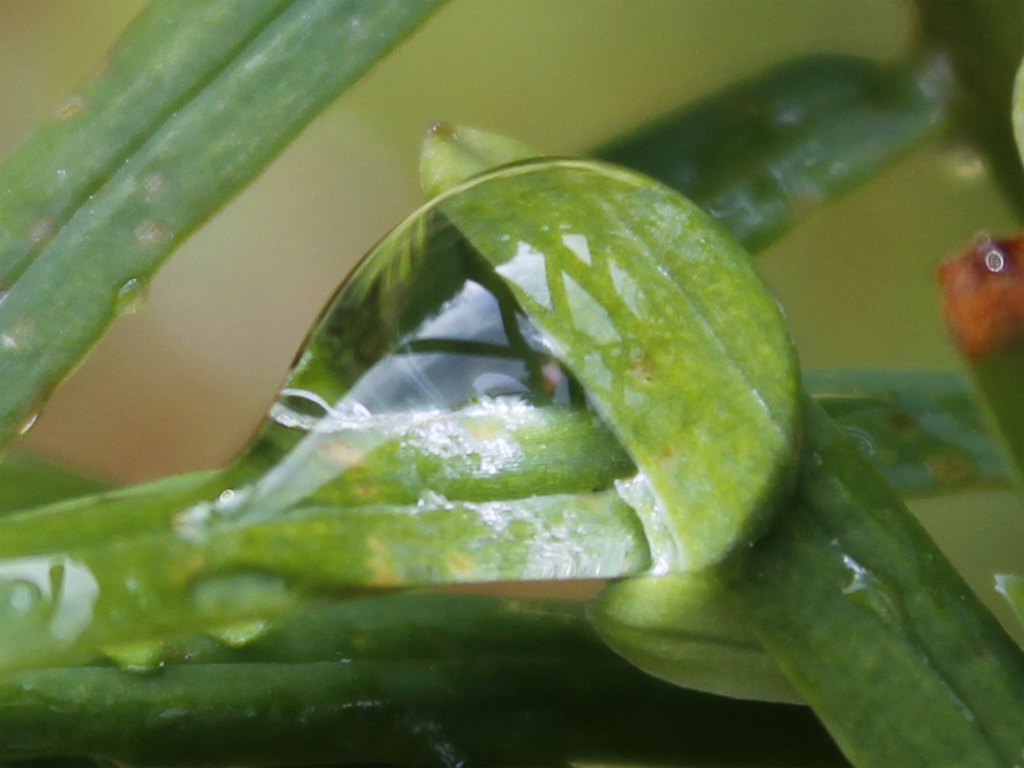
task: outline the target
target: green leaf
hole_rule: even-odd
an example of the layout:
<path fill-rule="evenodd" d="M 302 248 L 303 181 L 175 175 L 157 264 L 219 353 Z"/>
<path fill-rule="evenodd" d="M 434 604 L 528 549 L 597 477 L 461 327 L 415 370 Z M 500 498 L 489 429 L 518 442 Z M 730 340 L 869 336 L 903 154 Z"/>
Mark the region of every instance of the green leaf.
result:
<path fill-rule="evenodd" d="M 504 280 L 557 355 L 586 388 L 596 410 L 616 434 L 641 472 L 634 481 L 620 490 L 642 516 L 657 571 L 706 567 L 762 532 L 776 505 L 789 491 L 796 457 L 799 375 L 787 329 L 776 304 L 740 247 L 705 213 L 661 185 L 610 166 L 580 161 L 551 161 L 503 168 L 441 198 L 438 206 Z"/>
<path fill-rule="evenodd" d="M 843 765 L 842 759 L 807 709 L 732 701 L 673 688 L 652 679 L 621 661 L 591 634 L 578 603 L 461 595 L 398 595 L 310 607 L 276 623 L 241 646 L 231 647 L 204 636 L 165 648 L 159 667 L 144 675 L 101 665 L 49 669 L 19 674 L 0 683 L 0 760 L 71 754 L 100 756 L 130 765 L 181 764 L 273 766 L 283 764 L 432 764 L 459 759 L 475 764 L 532 765 L 584 761 L 594 763 L 636 761 L 667 766 L 719 764 L 817 766 Z"/>
<path fill-rule="evenodd" d="M 967 378 L 953 371 L 833 369 L 804 370 L 805 385 L 816 401 L 854 440 L 857 446 L 894 489 L 904 498 L 926 497 L 991 487 L 1006 487 L 1011 475 L 998 444 L 990 436 L 984 416 L 977 407 L 972 386 Z"/>
<path fill-rule="evenodd" d="M 24 451 L 12 451 L 0 460 L 0 516 L 20 510 L 52 503 L 69 498 L 96 494 L 110 487 L 107 483 Z"/>
<path fill-rule="evenodd" d="M 119 313 L 132 304 L 174 247 L 250 181 L 317 114 L 434 10 L 441 0 L 326 0 L 317 3 L 297 2 L 286 7 L 249 41 L 235 39 L 220 56 L 212 56 L 204 73 L 167 69 L 184 83 L 152 106 L 165 118 L 128 126 L 124 137 L 117 134 L 116 84 L 111 86 L 109 101 L 98 105 L 113 122 L 116 149 L 100 151 L 107 157 L 96 170 L 82 162 L 74 166 L 84 179 L 72 183 L 79 191 L 63 204 L 52 235 L 28 266 L 24 249 L 12 244 L 16 254 L 8 268 L 16 278 L 0 306 L 0 444 L 7 442 L 29 423 L 49 392 L 73 368 Z M 188 58 L 198 32 L 186 31 L 183 52 L 157 50 L 163 56 Z M 229 18 L 248 8 L 247 0 L 224 0 L 219 6 Z M 107 118 L 87 118 L 88 107 L 80 117 L 106 132 Z M 26 233 L 16 228 L 7 241 L 23 241 Z M 180 24 L 190 20 L 188 9 L 182 8 Z M 94 147 L 79 144 L 76 151 L 91 153 Z M 14 182 L 19 178 L 18 161 L 14 164 Z M 30 160 L 37 150 L 24 151 Z M 11 185 L 4 174 L 2 187 Z"/>
<path fill-rule="evenodd" d="M 939 129 L 945 120 L 951 91 L 939 59 L 924 57 L 894 67 L 848 56 L 818 55 L 788 62 L 618 138 L 594 150 L 597 157 L 638 170 L 680 191 L 713 215 L 746 247 L 755 252 L 768 246 L 814 208 L 839 197 Z"/>
<path fill-rule="evenodd" d="M 423 145 L 420 163 L 420 184 L 427 197 L 433 197 L 473 177 L 501 165 L 537 157 L 540 153 L 517 141 L 494 133 L 483 131 L 466 126 L 452 126 L 437 122 L 430 129 Z"/>
<path fill-rule="evenodd" d="M 175 111 L 197 95 L 236 55 L 292 4 L 292 0 L 253 0 L 249 2 L 185 0 L 172 3 L 152 3 L 133 21 L 94 74 L 57 111 L 52 120 L 39 128 L 0 163 L 0 265 L 0 290 L 8 289 L 48 242 L 87 200 Z"/>
<path fill-rule="evenodd" d="M 797 689 L 814 708 L 848 757 L 860 768 L 940 765 L 1009 766 L 1019 763 L 1024 747 L 1024 655 L 985 609 L 886 484 L 859 453 L 848 436 L 811 403 L 805 415 L 807 441 L 798 501 L 726 578 L 753 623 L 755 634 L 771 650 Z"/>

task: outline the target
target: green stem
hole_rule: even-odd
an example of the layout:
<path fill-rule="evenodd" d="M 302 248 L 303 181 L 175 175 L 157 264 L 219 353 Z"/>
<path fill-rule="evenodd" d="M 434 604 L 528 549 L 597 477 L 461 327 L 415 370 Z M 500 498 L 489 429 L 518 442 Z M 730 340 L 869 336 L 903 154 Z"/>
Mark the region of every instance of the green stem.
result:
<path fill-rule="evenodd" d="M 823 721 L 848 757 L 861 768 L 940 765 L 1017 766 L 1024 751 L 1024 655 L 975 597 L 887 485 L 872 470 L 849 439 L 812 403 L 806 411 L 806 449 L 798 501 L 740 563 L 729 581 L 752 622 L 755 632 Z"/>
<path fill-rule="evenodd" d="M 808 710 L 710 697 L 659 683 L 621 661 L 591 634 L 578 603 L 448 595 L 396 595 L 307 608 L 235 649 L 203 636 L 166 650 L 159 669 L 143 675 L 100 666 L 40 670 L 17 675 L 0 684 L 0 759 L 73 754 L 98 756 L 133 765 L 412 764 L 534 765 L 575 762 L 640 762 L 663 765 L 838 766 L 844 762 Z"/>

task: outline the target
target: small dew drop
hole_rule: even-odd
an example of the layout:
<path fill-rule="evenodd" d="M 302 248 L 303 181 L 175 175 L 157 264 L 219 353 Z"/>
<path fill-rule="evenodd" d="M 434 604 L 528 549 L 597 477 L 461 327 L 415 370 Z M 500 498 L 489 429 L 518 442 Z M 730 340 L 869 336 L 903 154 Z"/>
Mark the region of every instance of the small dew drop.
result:
<path fill-rule="evenodd" d="M 132 278 L 122 285 L 115 298 L 115 310 L 118 315 L 125 314 L 133 314 L 143 307 L 148 297 L 148 285 L 136 278 Z"/>
<path fill-rule="evenodd" d="M 11 350 L 16 350 L 19 346 L 17 340 L 12 336 L 8 334 L 0 334 L 0 348 Z"/>
<path fill-rule="evenodd" d="M 0 604 L 0 615 L 6 615 L 12 618 L 21 618 L 28 615 L 41 604 L 43 597 L 38 586 L 34 583 L 29 581 L 15 580 L 5 586 Z"/>
<path fill-rule="evenodd" d="M 988 169 L 984 160 L 977 152 L 966 146 L 957 145 L 946 151 L 946 160 L 952 176 L 959 180 L 972 183 L 978 181 L 986 174 Z"/>
<path fill-rule="evenodd" d="M 868 457 L 875 457 L 878 453 L 878 447 L 874 439 L 866 430 L 857 427 L 847 426 L 843 428 L 853 439 L 862 454 Z"/>
<path fill-rule="evenodd" d="M 991 272 L 996 273 L 1002 272 L 1005 269 L 1006 263 L 1005 255 L 997 248 L 992 248 L 985 253 L 984 258 L 985 267 Z"/>
<path fill-rule="evenodd" d="M 30 431 L 36 423 L 38 419 L 39 413 L 37 412 L 27 417 L 18 429 L 18 434 L 23 435 Z"/>
<path fill-rule="evenodd" d="M 121 670 L 137 674 L 150 674 L 164 666 L 162 660 L 164 648 L 160 642 L 142 642 L 109 647 L 104 649 L 104 654 Z"/>
<path fill-rule="evenodd" d="M 267 621 L 258 620 L 236 623 L 211 630 L 207 633 L 227 646 L 235 648 L 244 646 L 261 636 L 267 631 L 269 625 Z"/>
<path fill-rule="evenodd" d="M 62 179 L 66 178 L 68 172 L 64 169 L 57 169 L 56 172 L 57 177 Z"/>

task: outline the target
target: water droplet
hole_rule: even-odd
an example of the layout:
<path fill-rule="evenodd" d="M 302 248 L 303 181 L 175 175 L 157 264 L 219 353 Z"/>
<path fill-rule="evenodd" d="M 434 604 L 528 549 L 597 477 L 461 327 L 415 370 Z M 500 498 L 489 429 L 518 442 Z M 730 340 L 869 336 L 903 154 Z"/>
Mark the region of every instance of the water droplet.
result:
<path fill-rule="evenodd" d="M 99 585 L 88 566 L 65 555 L 42 555 L 0 560 L 0 615 L 5 614 L 4 619 L 12 622 L 19 619 L 46 621 L 51 637 L 62 643 L 70 643 L 88 627 L 92 620 L 92 610 L 99 593 Z"/>
<path fill-rule="evenodd" d="M 12 618 L 19 618 L 28 616 L 41 604 L 43 597 L 42 593 L 37 584 L 31 581 L 19 580 L 0 582 L 0 616 L 6 616 Z"/>
<path fill-rule="evenodd" d="M 444 495 L 428 488 L 422 492 L 416 504 L 417 510 L 440 510 L 438 509 L 451 510 L 456 506 Z"/>
<path fill-rule="evenodd" d="M 132 278 L 124 283 L 119 289 L 115 299 L 115 310 L 118 315 L 135 313 L 144 306 L 148 298 L 148 285 L 138 278 Z"/>
<path fill-rule="evenodd" d="M 609 259 L 609 266 L 611 278 L 616 291 L 631 311 L 638 315 L 643 315 L 639 305 L 642 298 L 640 290 L 631 276 L 614 260 Z"/>
<path fill-rule="evenodd" d="M 612 344 L 621 340 L 610 314 L 594 297 L 566 272 L 562 271 L 562 278 L 566 293 L 567 302 L 572 315 L 574 325 L 586 333 L 598 344 Z"/>
<path fill-rule="evenodd" d="M 207 633 L 227 646 L 236 648 L 244 646 L 263 635 L 269 627 L 269 623 L 262 620 L 233 623 L 210 631 Z"/>
<path fill-rule="evenodd" d="M 889 628 L 903 633 L 904 629 L 900 614 L 892 598 L 884 588 L 880 580 L 851 556 L 844 554 L 841 560 L 852 578 L 841 593 L 852 602 L 871 611 L 880 617 Z"/>
<path fill-rule="evenodd" d="M 11 350 L 16 350 L 19 346 L 17 340 L 12 335 L 4 333 L 6 334 L 0 334 L 0 348 Z"/>
<path fill-rule="evenodd" d="M 878 447 L 872 436 L 865 430 L 861 428 L 850 426 L 845 426 L 844 429 L 853 439 L 861 453 L 868 457 L 873 457 L 877 455 L 878 451 Z"/>
<path fill-rule="evenodd" d="M 244 571 L 227 574 L 204 576 L 197 580 L 191 588 L 191 596 L 198 610 L 202 613 L 214 616 L 249 615 L 267 612 L 277 613 L 293 604 L 294 599 L 284 578 L 273 574 L 257 571 Z"/>
<path fill-rule="evenodd" d="M 57 169 L 56 172 L 57 177 L 62 179 L 66 178 L 68 172 L 64 169 Z"/>
<path fill-rule="evenodd" d="M 619 497 L 635 511 L 639 519 L 650 549 L 651 567 L 648 573 L 653 576 L 663 575 L 669 572 L 675 563 L 685 563 L 682 545 L 678 540 L 668 523 L 669 518 L 664 505 L 647 476 L 641 472 L 626 480 L 616 480 L 614 486 Z"/>
<path fill-rule="evenodd" d="M 141 642 L 105 647 L 102 652 L 123 671 L 139 674 L 149 674 L 163 667 L 162 659 L 164 648 L 163 644 L 158 642 Z"/>
<path fill-rule="evenodd" d="M 531 299 L 545 309 L 552 309 L 552 304 L 546 272 L 546 257 L 526 242 L 519 241 L 514 255 L 510 260 L 496 267 L 495 271 L 517 286 Z"/>
<path fill-rule="evenodd" d="M 24 435 L 29 432 L 36 423 L 40 414 L 36 412 L 31 414 L 22 422 L 17 431 L 18 435 Z"/>
<path fill-rule="evenodd" d="M 977 182 L 987 174 L 988 169 L 984 158 L 973 149 L 964 145 L 956 145 L 945 151 L 945 159 L 952 175 L 962 181 L 972 183 Z"/>

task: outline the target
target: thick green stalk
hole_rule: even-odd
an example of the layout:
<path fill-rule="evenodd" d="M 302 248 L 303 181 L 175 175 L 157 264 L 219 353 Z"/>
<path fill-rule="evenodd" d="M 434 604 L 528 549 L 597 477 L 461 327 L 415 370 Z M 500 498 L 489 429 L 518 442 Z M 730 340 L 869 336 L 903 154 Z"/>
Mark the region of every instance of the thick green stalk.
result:
<path fill-rule="evenodd" d="M 154 127 L 108 178 L 85 184 L 93 192 L 49 239 L 30 265 L 21 272 L 0 303 L 0 445 L 29 425 L 48 394 L 74 366 L 119 313 L 135 301 L 162 262 L 179 242 L 256 176 L 309 121 L 432 12 L 441 0 L 325 0 L 294 3 L 277 16 L 229 61 L 213 61 L 204 87 Z"/>
<path fill-rule="evenodd" d="M 623 663 L 591 634 L 578 603 L 447 595 L 399 595 L 307 608 L 236 648 L 202 636 L 166 650 L 158 669 L 142 675 L 100 666 L 40 670 L 17 675 L 0 684 L 0 759 L 73 754 L 100 756 L 134 765 L 194 764 L 272 766 L 290 764 L 454 764 L 546 765 L 572 762 L 641 762 L 663 765 L 843 765 L 842 758 L 806 709 L 752 704 L 706 696 L 661 684 Z"/>
<path fill-rule="evenodd" d="M 807 441 L 798 501 L 779 520 L 773 530 L 739 561 L 728 582 L 753 623 L 754 631 L 823 721 L 851 761 L 862 768 L 936 765 L 1018 766 L 1024 752 L 1024 656 L 937 549 L 895 495 L 860 455 L 851 440 L 811 403 L 806 413 Z"/>

